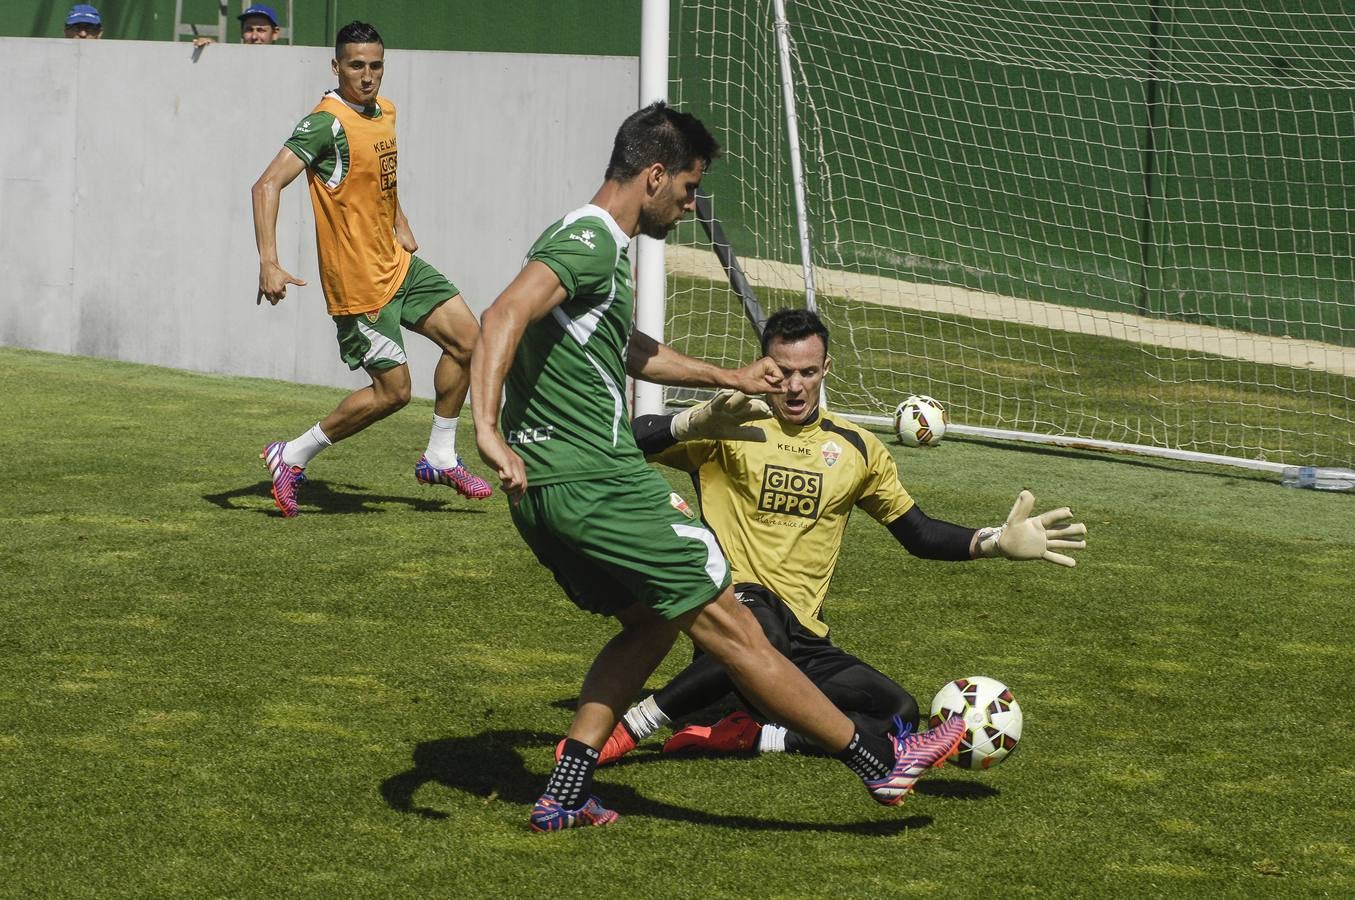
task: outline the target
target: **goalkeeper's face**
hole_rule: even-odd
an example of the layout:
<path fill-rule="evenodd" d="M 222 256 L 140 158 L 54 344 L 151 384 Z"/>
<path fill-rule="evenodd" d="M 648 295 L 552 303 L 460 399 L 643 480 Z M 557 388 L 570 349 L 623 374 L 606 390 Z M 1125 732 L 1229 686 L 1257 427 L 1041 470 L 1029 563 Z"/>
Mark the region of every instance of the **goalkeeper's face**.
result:
<path fill-rule="evenodd" d="M 817 413 L 821 386 L 824 377 L 831 367 L 831 359 L 827 357 L 825 343 L 817 334 L 796 340 L 789 341 L 779 337 L 772 338 L 767 347 L 767 355 L 778 367 L 783 377 L 782 386 L 785 390 L 785 394 L 769 394 L 766 398 L 777 418 L 786 424 L 799 425 L 811 420 Z"/>
<path fill-rule="evenodd" d="M 693 168 L 676 173 L 660 167 L 648 169 L 649 188 L 639 219 L 639 233 L 652 238 L 663 240 L 686 214 L 695 208 L 695 195 L 706 167 L 699 161 Z"/>

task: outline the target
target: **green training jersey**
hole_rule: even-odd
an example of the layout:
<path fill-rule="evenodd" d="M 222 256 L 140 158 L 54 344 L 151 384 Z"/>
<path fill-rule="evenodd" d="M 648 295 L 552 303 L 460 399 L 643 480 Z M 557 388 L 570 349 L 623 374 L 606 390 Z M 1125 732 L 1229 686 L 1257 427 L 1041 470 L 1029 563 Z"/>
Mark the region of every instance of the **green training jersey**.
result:
<path fill-rule="evenodd" d="M 337 188 L 345 178 L 350 168 L 350 145 L 342 124 L 332 112 L 313 111 L 298 123 L 291 136 L 284 144 L 324 183 L 331 188 Z M 343 99 L 336 90 L 324 94 L 372 119 L 379 119 L 384 113 L 378 104 L 368 110 L 364 110 Z"/>
<path fill-rule="evenodd" d="M 567 292 L 566 300 L 525 330 L 506 381 L 501 426 L 506 440 L 524 460 L 529 484 L 546 484 L 619 475 L 647 468 L 633 437 L 626 398 L 625 350 L 631 331 L 635 302 L 628 248 L 631 241 L 606 210 L 590 204 L 575 210 L 545 230 L 530 250 L 527 258 L 546 264 L 556 275 Z"/>

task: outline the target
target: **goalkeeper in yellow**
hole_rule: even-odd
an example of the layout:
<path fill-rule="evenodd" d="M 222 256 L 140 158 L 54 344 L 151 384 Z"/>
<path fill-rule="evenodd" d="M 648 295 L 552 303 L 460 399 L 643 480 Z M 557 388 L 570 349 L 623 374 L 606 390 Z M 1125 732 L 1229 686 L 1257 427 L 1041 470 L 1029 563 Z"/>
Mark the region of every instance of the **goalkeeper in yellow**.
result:
<path fill-rule="evenodd" d="M 705 522 L 715 534 L 731 566 L 736 598 L 755 615 L 770 641 L 865 733 L 906 735 L 918 727 L 919 709 L 914 696 L 879 671 L 833 644 L 821 612 L 852 509 L 858 507 L 885 526 L 910 554 L 926 559 L 961 560 L 1000 556 L 1020 560 L 1042 559 L 1068 567 L 1076 562 L 1062 551 L 1085 548 L 1085 525 L 1073 522 L 1067 507 L 1031 517 L 1034 497 L 1022 490 L 1004 525 L 973 530 L 926 516 L 902 486 L 892 457 L 876 436 L 819 407 L 820 383 L 831 368 L 826 327 L 814 312 L 789 308 L 771 315 L 762 334 L 763 353 L 779 366 L 786 393 L 769 396 L 770 403 L 725 391 L 706 403 L 674 415 L 640 417 L 632 424 L 637 443 L 650 459 L 693 473 Z M 627 711 L 602 750 L 598 764 L 613 761 L 658 731 L 725 697 L 734 685 L 716 661 L 701 654 L 671 682 Z M 822 752 L 807 738 L 739 710 L 712 726 L 690 725 L 676 732 L 663 744 L 663 752 Z"/>

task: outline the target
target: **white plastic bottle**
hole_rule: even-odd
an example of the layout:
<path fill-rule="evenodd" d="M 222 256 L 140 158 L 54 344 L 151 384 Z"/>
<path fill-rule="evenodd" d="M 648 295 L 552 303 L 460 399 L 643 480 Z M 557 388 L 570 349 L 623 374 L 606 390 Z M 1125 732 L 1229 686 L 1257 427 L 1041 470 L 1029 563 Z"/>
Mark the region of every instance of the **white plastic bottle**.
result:
<path fill-rule="evenodd" d="M 1305 488 L 1332 491 L 1342 491 L 1355 489 L 1355 470 L 1307 466 L 1286 467 L 1282 473 L 1281 483 L 1286 487 Z"/>

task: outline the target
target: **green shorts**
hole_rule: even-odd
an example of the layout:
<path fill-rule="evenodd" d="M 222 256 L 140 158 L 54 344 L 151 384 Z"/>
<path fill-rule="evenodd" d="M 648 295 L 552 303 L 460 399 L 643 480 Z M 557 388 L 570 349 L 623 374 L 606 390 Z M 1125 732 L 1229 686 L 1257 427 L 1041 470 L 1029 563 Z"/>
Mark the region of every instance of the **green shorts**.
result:
<path fill-rule="evenodd" d="M 401 327 L 413 327 L 439 306 L 459 293 L 455 286 L 432 266 L 415 256 L 411 260 L 405 277 L 392 299 L 379 310 L 363 314 L 334 316 L 341 359 L 353 370 L 360 368 L 387 369 L 406 364 L 407 360 Z"/>
<path fill-rule="evenodd" d="M 571 600 L 585 611 L 611 616 L 638 601 L 667 619 L 674 619 L 713 600 L 730 582 L 730 568 L 712 532 L 707 529 L 657 472 L 647 470 L 630 475 L 529 487 L 521 503 L 511 507 L 513 522 L 540 562 L 550 570 Z"/>

